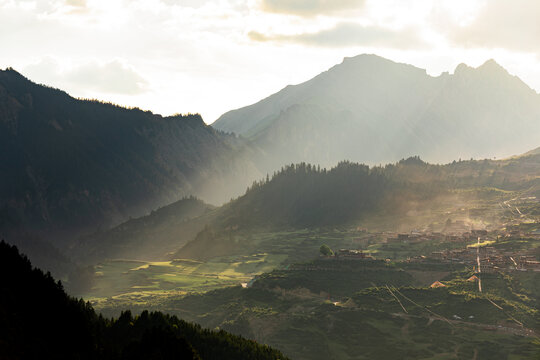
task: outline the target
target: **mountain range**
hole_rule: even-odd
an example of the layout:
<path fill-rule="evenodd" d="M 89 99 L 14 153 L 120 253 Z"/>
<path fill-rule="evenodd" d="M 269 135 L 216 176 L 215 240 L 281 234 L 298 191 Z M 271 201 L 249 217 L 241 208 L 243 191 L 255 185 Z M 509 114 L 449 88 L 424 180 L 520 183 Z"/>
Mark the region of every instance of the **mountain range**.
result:
<path fill-rule="evenodd" d="M 425 70 L 410 65 L 398 63 L 373 55 L 360 55 L 344 61 L 310 80 L 294 86 L 290 85 L 278 92 L 252 105 L 225 113 L 211 125 L 216 129 L 241 135 L 265 153 L 271 169 L 290 163 L 305 162 L 331 166 L 343 160 L 375 164 L 394 162 L 406 157 L 418 155 L 430 163 L 443 163 L 459 159 L 505 157 L 522 153 L 540 144 L 540 96 L 516 76 L 511 75 L 492 59 L 475 69 L 461 63 L 452 74 L 445 73 L 435 77 L 428 75 Z"/>

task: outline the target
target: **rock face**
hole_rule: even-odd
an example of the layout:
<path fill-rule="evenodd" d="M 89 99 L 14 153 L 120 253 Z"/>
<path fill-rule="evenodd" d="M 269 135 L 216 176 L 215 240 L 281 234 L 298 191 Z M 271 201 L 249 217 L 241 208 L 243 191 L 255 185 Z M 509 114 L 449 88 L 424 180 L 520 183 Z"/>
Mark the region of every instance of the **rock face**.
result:
<path fill-rule="evenodd" d="M 198 115 L 164 117 L 137 109 L 128 109 L 95 101 L 78 100 L 61 91 L 32 83 L 14 70 L 8 69 L 0 73 L 0 235 L 6 236 L 11 230 L 22 229 L 60 238 L 79 233 L 86 229 L 105 228 L 133 216 L 138 216 L 188 195 L 196 195 L 207 201 L 218 204 L 242 192 L 253 178 L 260 176 L 246 154 L 246 148 L 242 141 L 208 127 Z"/>
<path fill-rule="evenodd" d="M 242 135 L 264 150 L 269 156 L 271 168 L 287 163 L 304 161 L 329 166 L 345 159 L 373 164 L 392 162 L 414 155 L 431 162 L 447 162 L 458 159 L 503 157 L 524 152 L 540 144 L 540 96 L 518 78 L 511 75 L 492 59 L 476 69 L 460 64 L 453 74 L 445 73 L 437 77 L 428 76 L 424 70 L 410 65 L 396 63 L 373 55 L 361 55 L 353 58 L 347 58 L 340 64 L 304 83 L 286 88 L 255 104 L 225 113 L 212 126 L 217 129 Z"/>

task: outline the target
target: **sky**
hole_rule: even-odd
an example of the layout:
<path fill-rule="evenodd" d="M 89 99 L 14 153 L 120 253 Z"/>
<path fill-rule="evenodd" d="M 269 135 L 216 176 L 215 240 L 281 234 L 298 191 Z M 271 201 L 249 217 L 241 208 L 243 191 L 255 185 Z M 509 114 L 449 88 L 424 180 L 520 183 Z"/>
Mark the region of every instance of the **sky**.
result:
<path fill-rule="evenodd" d="M 370 53 L 423 68 L 431 75 L 436 76 L 445 71 L 452 73 L 459 62 L 477 67 L 489 59 L 494 59 L 511 73 L 518 76 L 532 88 L 540 91 L 540 1 L 532 0 L 211 0 L 0 0 L 0 68 L 12 67 L 33 81 L 62 89 L 75 97 L 97 99 L 169 115 L 177 113 L 200 113 L 207 124 L 213 122 L 224 112 L 254 103 L 289 85 L 303 82 L 339 63 L 346 57 Z"/>

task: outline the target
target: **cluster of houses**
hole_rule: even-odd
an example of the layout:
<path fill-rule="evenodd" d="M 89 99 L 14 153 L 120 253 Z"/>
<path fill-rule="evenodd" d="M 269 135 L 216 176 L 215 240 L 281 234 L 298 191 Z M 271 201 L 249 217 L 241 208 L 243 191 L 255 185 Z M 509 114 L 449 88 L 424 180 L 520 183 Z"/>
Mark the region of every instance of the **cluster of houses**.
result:
<path fill-rule="evenodd" d="M 349 249 L 338 249 L 333 255 L 325 256 L 321 255 L 321 258 L 325 259 L 338 260 L 375 260 L 374 257 L 366 253 L 361 250 Z"/>
<path fill-rule="evenodd" d="M 501 270 L 522 271 L 540 271 L 540 263 L 536 256 L 527 251 L 511 251 L 487 245 L 491 242 L 506 238 L 520 238 L 525 237 L 540 240 L 540 230 L 525 231 L 517 224 L 509 224 L 504 228 L 495 230 L 477 229 L 470 230 L 471 225 L 464 221 L 455 221 L 448 226 L 445 232 L 412 231 L 408 233 L 373 233 L 363 237 L 363 242 L 359 239 L 355 243 L 366 246 L 373 241 L 366 243 L 365 239 L 371 239 L 375 237 L 387 244 L 414 244 L 431 241 L 435 241 L 453 244 L 452 248 L 412 257 L 408 261 L 415 262 L 439 261 L 466 264 L 476 267 L 478 256 L 481 263 L 482 271 L 487 273 Z M 362 259 L 373 258 L 360 250 L 341 249 L 331 258 L 336 259 Z M 469 246 L 478 242 L 485 244 L 478 248 Z"/>
<path fill-rule="evenodd" d="M 482 246 L 478 248 L 470 245 L 477 241 L 482 242 L 496 241 L 498 239 L 512 237 L 516 238 L 525 236 L 531 238 L 537 238 L 536 233 L 528 234 L 523 234 L 518 227 L 509 227 L 505 229 L 489 232 L 486 230 L 473 230 L 458 234 L 426 233 L 397 234 L 397 236 L 389 236 L 386 243 L 407 243 L 411 244 L 424 241 L 435 240 L 441 240 L 452 243 L 461 243 L 464 245 L 456 249 L 447 249 L 440 251 L 434 251 L 429 254 L 414 256 L 408 260 L 412 262 L 423 262 L 434 260 L 452 263 L 469 264 L 476 267 L 478 259 L 480 259 L 482 271 L 487 273 L 501 270 L 534 271 L 540 271 L 540 261 L 527 250 L 518 250 L 514 251 L 502 249 L 491 246 Z"/>
<path fill-rule="evenodd" d="M 477 255 L 480 260 L 482 272 L 490 273 L 491 272 L 504 270 L 533 271 L 540 271 L 540 261 L 537 261 L 535 256 L 525 253 L 509 251 L 501 251 L 493 247 L 488 246 L 477 249 L 472 247 L 461 249 L 438 251 L 432 252 L 429 256 L 411 258 L 410 261 L 425 261 L 429 259 L 436 259 L 443 262 L 450 262 L 464 264 L 470 264 L 475 267 L 477 263 Z"/>
<path fill-rule="evenodd" d="M 335 253 L 335 258 L 339 260 L 340 259 L 353 259 L 366 260 L 364 259 L 370 260 L 374 260 L 374 257 L 368 254 L 367 254 L 361 250 L 341 249 Z"/>
<path fill-rule="evenodd" d="M 419 254 L 408 259 L 411 262 L 427 262 L 432 261 L 465 264 L 477 267 L 478 257 L 481 263 L 482 272 L 486 273 L 505 270 L 514 271 L 540 271 L 540 260 L 528 250 L 511 250 L 490 246 L 492 242 L 508 238 L 519 238 L 540 239 L 540 226 L 533 225 L 531 230 L 524 231 L 520 224 L 507 224 L 505 228 L 492 230 L 480 229 L 471 229 L 471 224 L 460 220 L 448 223 L 444 232 L 422 231 L 412 231 L 408 233 L 395 233 L 387 232 L 369 233 L 365 228 L 357 229 L 357 233 L 363 235 L 350 243 L 365 248 L 371 244 L 382 242 L 389 245 L 396 244 L 416 244 L 424 242 L 431 242 L 448 243 L 452 245 L 447 249 L 424 254 Z M 371 260 L 375 258 L 362 250 L 350 249 L 340 249 L 331 256 L 322 256 L 322 258 L 334 260 Z M 480 247 L 470 246 L 479 243 Z"/>
<path fill-rule="evenodd" d="M 482 240 L 488 239 L 488 230 L 471 230 L 460 233 L 453 232 L 449 233 L 413 231 L 409 233 L 400 233 L 396 234 L 392 233 L 382 233 L 382 237 L 386 240 L 386 243 L 394 244 L 397 243 L 404 243 L 413 244 L 428 241 L 440 241 L 456 243 L 468 243 L 479 238 Z"/>

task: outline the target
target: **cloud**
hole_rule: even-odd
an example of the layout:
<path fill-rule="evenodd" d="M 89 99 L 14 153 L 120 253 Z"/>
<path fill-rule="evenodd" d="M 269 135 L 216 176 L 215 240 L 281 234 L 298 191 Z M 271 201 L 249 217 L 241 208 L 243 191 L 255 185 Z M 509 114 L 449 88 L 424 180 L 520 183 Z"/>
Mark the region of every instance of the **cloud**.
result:
<path fill-rule="evenodd" d="M 66 0 L 66 5 L 70 6 L 77 7 L 85 8 L 86 6 L 86 0 Z"/>
<path fill-rule="evenodd" d="M 261 0 L 261 6 L 262 10 L 267 12 L 276 13 L 289 14 L 308 17 L 319 15 L 325 15 L 339 11 L 362 8 L 366 0 Z"/>
<path fill-rule="evenodd" d="M 210 0 L 159 0 L 163 3 L 169 6 L 181 6 L 198 8 L 203 6 L 210 2 Z"/>
<path fill-rule="evenodd" d="M 413 28 L 409 28 L 401 30 L 397 30 L 375 26 L 364 26 L 356 23 L 344 22 L 338 24 L 333 28 L 322 30 L 318 32 L 295 34 L 291 35 L 285 34 L 275 34 L 267 35 L 254 31 L 248 33 L 249 38 L 253 41 L 264 42 L 269 41 L 295 43 L 313 46 L 331 47 L 367 46 L 397 48 L 401 49 L 418 48 L 426 46 L 425 42 L 421 37 L 419 31 Z"/>
<path fill-rule="evenodd" d="M 464 26 L 457 26 L 447 31 L 447 35 L 451 41 L 455 44 L 471 48 L 477 47 L 494 48 L 503 48 L 520 51 L 531 52 L 540 52 L 540 21 L 537 20 L 540 13 L 540 2 L 527 0 L 488 0 L 485 4 L 479 11 L 476 17 L 468 24 Z"/>
<path fill-rule="evenodd" d="M 147 91 L 147 81 L 131 68 L 116 60 L 105 64 L 89 63 L 81 66 L 68 73 L 66 77 L 69 81 L 83 85 L 95 90 L 110 93 L 125 94 L 132 95 L 141 93 Z"/>
<path fill-rule="evenodd" d="M 24 73 L 28 74 L 32 78 L 37 78 L 48 84 L 53 84 L 59 87 L 65 87 L 71 89 L 75 88 L 78 92 L 86 93 L 99 92 L 112 94 L 135 95 L 143 93 L 148 90 L 148 82 L 132 68 L 124 64 L 118 60 L 114 60 L 106 63 L 99 63 L 94 61 L 66 69 L 61 69 L 57 61 L 51 57 L 46 57 L 36 64 L 28 66 L 24 69 Z"/>

